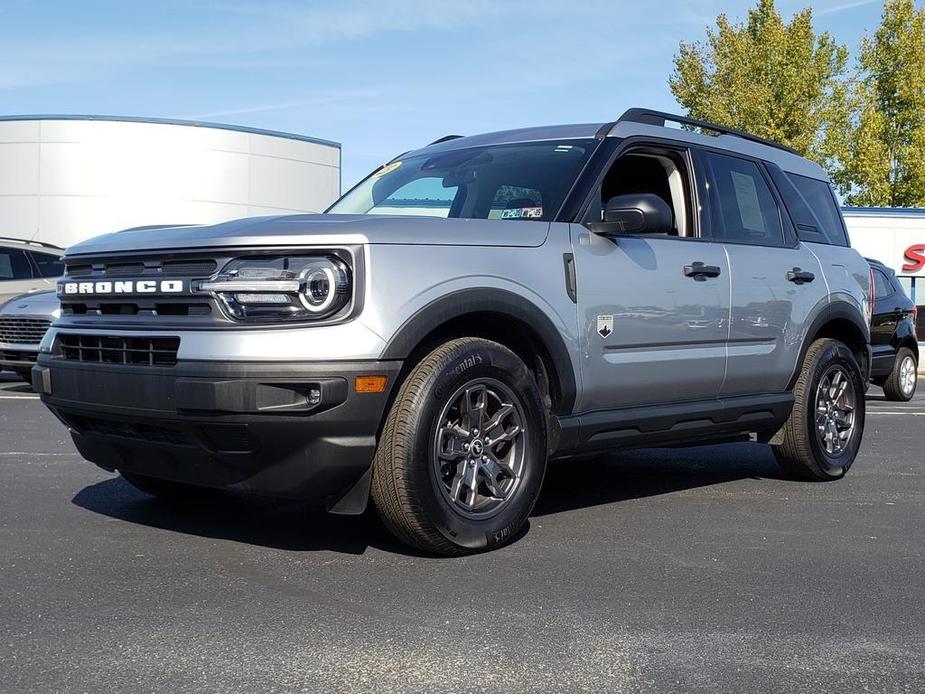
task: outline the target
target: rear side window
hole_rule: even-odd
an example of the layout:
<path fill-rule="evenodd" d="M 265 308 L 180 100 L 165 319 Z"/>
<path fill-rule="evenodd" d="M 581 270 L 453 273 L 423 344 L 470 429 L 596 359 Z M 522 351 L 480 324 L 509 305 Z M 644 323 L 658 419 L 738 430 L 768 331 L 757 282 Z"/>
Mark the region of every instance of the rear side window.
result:
<path fill-rule="evenodd" d="M 783 229 L 778 205 L 761 171 L 754 162 L 712 153 L 705 153 L 704 161 L 713 183 L 710 199 L 713 210 L 711 237 L 717 240 L 775 246 L 783 246 Z"/>
<path fill-rule="evenodd" d="M 33 275 L 28 259 L 24 251 L 16 249 L 0 248 L 0 280 L 18 280 L 31 279 Z"/>
<path fill-rule="evenodd" d="M 57 278 L 64 274 L 64 267 L 63 263 L 58 256 L 52 255 L 47 253 L 29 252 L 38 271 L 38 276 L 46 278 Z"/>
<path fill-rule="evenodd" d="M 790 180 L 799 192 L 818 220 L 821 226 L 820 230 L 832 245 L 845 246 L 849 245 L 846 231 L 833 193 L 827 182 L 794 174 L 786 174 Z"/>

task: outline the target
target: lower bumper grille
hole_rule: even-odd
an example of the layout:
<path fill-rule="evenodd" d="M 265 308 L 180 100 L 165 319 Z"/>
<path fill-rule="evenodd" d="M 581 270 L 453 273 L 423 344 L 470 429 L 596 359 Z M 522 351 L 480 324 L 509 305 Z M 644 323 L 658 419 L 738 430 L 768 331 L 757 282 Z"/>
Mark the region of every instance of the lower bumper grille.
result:
<path fill-rule="evenodd" d="M 189 446 L 193 444 L 180 429 L 151 424 L 108 420 L 98 418 L 73 415 L 67 415 L 66 419 L 71 427 L 81 433 L 123 438 L 172 445 Z"/>
<path fill-rule="evenodd" d="M 20 362 L 24 365 L 33 365 L 36 361 L 37 353 L 33 352 L 0 349 L 0 361 L 7 362 Z"/>
<path fill-rule="evenodd" d="M 0 317 L 0 342 L 18 344 L 36 344 L 40 343 L 51 324 L 51 320 L 28 318 Z"/>
<path fill-rule="evenodd" d="M 58 335 L 58 349 L 61 356 L 68 360 L 87 362 L 115 364 L 159 366 L 171 366 L 177 364 L 177 354 L 180 342 L 180 337 L 140 337 L 88 335 L 66 333 Z"/>

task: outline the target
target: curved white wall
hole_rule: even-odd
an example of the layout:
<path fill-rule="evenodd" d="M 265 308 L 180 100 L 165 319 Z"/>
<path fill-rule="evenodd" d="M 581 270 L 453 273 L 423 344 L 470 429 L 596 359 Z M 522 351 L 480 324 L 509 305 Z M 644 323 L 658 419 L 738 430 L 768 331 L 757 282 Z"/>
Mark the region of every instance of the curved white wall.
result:
<path fill-rule="evenodd" d="M 0 236 L 33 239 L 65 246 L 88 237 L 134 226 L 153 224 L 210 223 L 247 216 L 323 211 L 340 193 L 340 146 L 295 136 L 201 124 L 131 120 L 39 117 L 22 119 L 0 118 Z"/>

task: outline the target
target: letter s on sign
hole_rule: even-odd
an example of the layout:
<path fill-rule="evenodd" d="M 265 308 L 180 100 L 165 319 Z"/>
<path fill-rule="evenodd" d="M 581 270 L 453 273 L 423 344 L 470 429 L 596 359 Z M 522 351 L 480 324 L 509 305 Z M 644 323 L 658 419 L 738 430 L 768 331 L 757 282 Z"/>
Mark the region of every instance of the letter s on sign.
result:
<path fill-rule="evenodd" d="M 918 272 L 925 268 L 925 244 L 915 244 L 906 249 L 904 254 L 904 258 L 907 262 L 902 267 L 903 272 Z"/>

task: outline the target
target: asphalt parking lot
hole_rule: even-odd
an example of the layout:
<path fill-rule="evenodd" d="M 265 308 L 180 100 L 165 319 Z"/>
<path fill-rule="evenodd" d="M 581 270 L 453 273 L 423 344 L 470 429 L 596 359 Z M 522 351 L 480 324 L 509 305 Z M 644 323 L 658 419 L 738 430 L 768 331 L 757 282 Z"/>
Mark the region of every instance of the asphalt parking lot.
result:
<path fill-rule="evenodd" d="M 553 466 L 526 535 L 504 550 L 457 560 L 419 556 L 396 544 L 373 519 L 316 515 L 297 504 L 228 497 L 196 510 L 167 508 L 79 458 L 67 435 L 24 384 L 0 374 L 0 692 L 579 691 L 640 692 L 922 692 L 925 676 L 925 395 L 907 404 L 885 403 L 877 388 L 871 390 L 863 451 L 847 479 L 825 485 L 781 480 L 768 448 L 755 444 L 617 453 L 593 461 Z"/>

